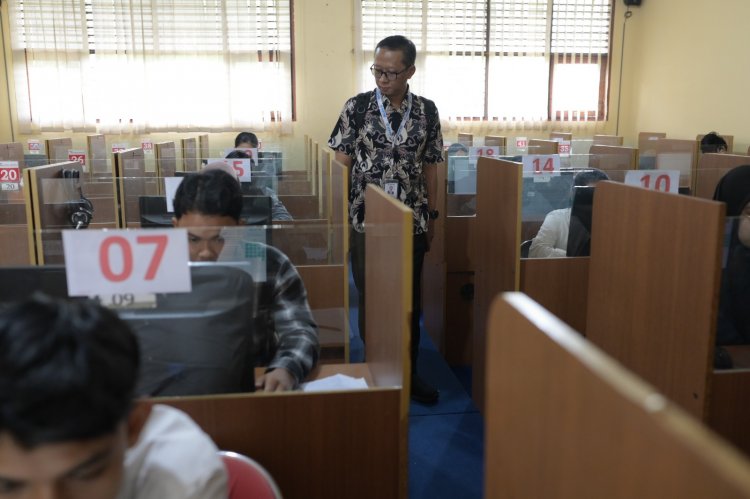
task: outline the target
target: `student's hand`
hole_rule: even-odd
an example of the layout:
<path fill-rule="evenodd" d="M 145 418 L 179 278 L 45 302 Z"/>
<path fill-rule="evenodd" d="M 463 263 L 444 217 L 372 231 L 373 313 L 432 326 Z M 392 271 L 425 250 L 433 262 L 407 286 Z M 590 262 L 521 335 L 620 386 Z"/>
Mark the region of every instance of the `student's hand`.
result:
<path fill-rule="evenodd" d="M 256 379 L 256 389 L 258 390 L 262 389 L 267 392 L 282 391 L 288 391 L 293 389 L 296 382 L 294 377 L 291 372 L 283 368 L 275 368 L 275 369 Z"/>

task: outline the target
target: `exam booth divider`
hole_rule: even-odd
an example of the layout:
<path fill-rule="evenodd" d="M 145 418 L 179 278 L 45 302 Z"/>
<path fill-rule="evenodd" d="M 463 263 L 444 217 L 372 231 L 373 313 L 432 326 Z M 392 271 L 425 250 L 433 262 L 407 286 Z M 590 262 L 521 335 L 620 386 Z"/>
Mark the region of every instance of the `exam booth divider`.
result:
<path fill-rule="evenodd" d="M 592 138 L 592 146 L 600 145 L 605 146 L 623 146 L 624 139 L 622 136 L 612 135 L 595 134 Z"/>
<path fill-rule="evenodd" d="M 746 452 L 750 452 L 750 433 L 746 429 L 750 414 L 750 368 L 713 371 L 713 365 L 723 240 L 725 227 L 725 204 L 691 197 L 667 194 L 609 182 L 598 184 L 594 207 L 589 280 L 586 335 L 591 341 L 632 371 L 641 376 L 692 415 L 705 422 L 720 434 Z"/>
<path fill-rule="evenodd" d="M 460 144 L 464 145 L 466 147 L 472 147 L 474 144 L 474 139 L 473 134 L 469 133 L 458 133 L 457 136 L 457 142 Z"/>
<path fill-rule="evenodd" d="M 28 168 L 24 170 L 24 195 L 26 210 L 29 262 L 34 265 L 55 264 L 64 263 L 61 234 L 59 230 L 72 228 L 69 219 L 69 209 L 70 203 L 78 199 L 77 192 L 72 180 L 63 179 L 63 170 L 78 171 L 81 183 L 83 174 L 81 164 L 77 162 L 63 162 L 49 165 Z"/>
<path fill-rule="evenodd" d="M 488 320 L 487 363 L 488 368 L 485 451 L 485 497 L 643 497 L 750 498 L 750 462 L 623 366 L 593 345 L 531 299 L 520 293 L 507 293 L 494 299 Z"/>
<path fill-rule="evenodd" d="M 109 155 L 107 151 L 105 135 L 101 134 L 87 135 L 87 161 L 89 177 L 92 181 L 98 179 L 111 180 L 112 174 L 112 169 L 110 166 Z"/>
<path fill-rule="evenodd" d="M 17 161 L 20 170 L 24 170 L 25 165 L 23 145 L 17 142 L 9 143 L 0 144 L 0 161 Z"/>
<path fill-rule="evenodd" d="M 666 133 L 660 132 L 639 132 L 637 142 L 639 153 L 639 165 L 638 169 L 653 169 L 655 166 L 656 148 L 655 143 L 658 139 L 666 138 Z"/>
<path fill-rule="evenodd" d="M 156 195 L 159 190 L 160 179 L 156 178 L 152 172 L 146 172 L 145 165 L 144 151 L 140 148 L 134 148 L 114 153 L 114 173 L 113 180 L 115 187 L 118 210 L 117 215 L 118 228 L 140 228 L 140 215 L 139 200 L 140 196 Z"/>
<path fill-rule="evenodd" d="M 695 173 L 697 162 L 697 153 L 696 142 L 693 140 L 673 139 L 659 138 L 654 141 L 654 147 L 656 152 L 655 165 L 656 169 L 680 170 L 680 187 L 685 187 L 690 188 L 691 193 L 695 192 Z"/>
<path fill-rule="evenodd" d="M 322 365 L 313 372 L 312 379 L 339 373 L 367 378 L 370 388 L 364 390 L 239 394 L 151 399 L 142 403 L 166 403 L 187 412 L 212 438 L 219 448 L 250 455 L 269 471 L 286 498 L 406 498 L 408 461 L 407 443 L 410 367 L 409 353 L 411 301 L 412 229 L 411 212 L 377 188 L 368 188 L 367 275 L 367 291 L 369 315 L 366 363 L 360 364 Z"/>
<path fill-rule="evenodd" d="M 485 397 L 485 362 L 487 317 L 492 299 L 499 292 L 519 290 L 520 282 L 521 204 L 522 174 L 522 164 L 509 161 L 480 157 L 477 166 L 477 207 L 475 241 L 476 254 L 472 359 L 473 363 L 472 390 L 473 399 L 480 411 L 484 409 Z"/>
<path fill-rule="evenodd" d="M 198 172 L 201 168 L 200 162 L 198 157 L 197 142 L 196 138 L 185 138 L 181 139 L 182 159 L 182 171 L 187 172 Z"/>
<path fill-rule="evenodd" d="M 550 139 L 556 141 L 562 140 L 567 141 L 571 141 L 573 140 L 573 136 L 571 132 L 552 132 L 548 135 Z"/>
<path fill-rule="evenodd" d="M 498 136 L 486 135 L 484 141 L 484 146 L 491 146 L 501 148 L 504 154 L 507 150 L 507 137 L 503 136 Z"/>
<path fill-rule="evenodd" d="M 205 160 L 210 158 L 210 153 L 209 138 L 208 134 L 202 134 L 198 136 L 199 160 Z"/>
<path fill-rule="evenodd" d="M 56 138 L 54 139 L 45 139 L 45 145 L 50 164 L 66 162 L 68 161 L 68 152 L 72 147 L 72 138 Z"/>
<path fill-rule="evenodd" d="M 556 154 L 558 153 L 558 149 L 559 143 L 553 140 L 533 139 L 528 140 L 528 154 L 539 154 L 543 155 Z"/>
<path fill-rule="evenodd" d="M 738 166 L 750 164 L 750 157 L 743 155 L 719 153 L 707 153 L 700 156 L 695 174 L 695 187 L 694 196 L 705 199 L 713 199 L 713 195 L 720 179 L 730 170 Z"/>
<path fill-rule="evenodd" d="M 174 142 L 168 141 L 154 144 L 155 166 L 155 175 L 158 180 L 158 193 L 161 195 L 166 195 L 165 188 L 163 184 L 163 179 L 167 177 L 174 177 L 176 173 L 176 167 L 177 163 L 176 156 L 176 147 Z"/>
<path fill-rule="evenodd" d="M 638 169 L 638 149 L 627 147 L 595 144 L 590 147 L 588 167 L 600 169 L 605 172 L 611 180 L 624 183 L 626 171 Z"/>

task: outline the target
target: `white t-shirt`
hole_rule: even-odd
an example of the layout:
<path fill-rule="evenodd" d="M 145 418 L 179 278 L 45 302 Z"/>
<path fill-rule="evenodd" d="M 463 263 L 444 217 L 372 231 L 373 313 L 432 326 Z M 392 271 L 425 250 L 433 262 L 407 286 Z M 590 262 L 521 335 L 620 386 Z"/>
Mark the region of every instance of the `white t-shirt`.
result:
<path fill-rule="evenodd" d="M 571 208 L 565 208 L 552 211 L 547 214 L 540 229 L 534 238 L 529 249 L 529 258 L 564 257 L 567 255 L 567 247 L 569 232 L 571 213 Z"/>
<path fill-rule="evenodd" d="M 123 482 L 117 499 L 226 499 L 228 495 L 226 470 L 213 442 L 186 414 L 176 409 L 162 405 L 154 405 L 136 444 L 127 451 L 125 458 L 125 466 Z"/>

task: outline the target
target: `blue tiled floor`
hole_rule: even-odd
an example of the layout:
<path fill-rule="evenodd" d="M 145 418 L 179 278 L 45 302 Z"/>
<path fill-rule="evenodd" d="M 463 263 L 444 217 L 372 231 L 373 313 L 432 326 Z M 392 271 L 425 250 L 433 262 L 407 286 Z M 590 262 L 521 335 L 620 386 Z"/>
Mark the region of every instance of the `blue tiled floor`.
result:
<path fill-rule="evenodd" d="M 432 343 L 428 334 L 422 331 L 419 358 L 419 371 L 421 376 L 440 390 L 440 402 L 432 407 L 413 402 L 410 405 L 409 430 L 409 498 L 414 499 L 481 498 L 483 493 L 483 420 L 469 396 L 471 374 L 468 368 L 451 369 Z M 350 309 L 350 320 L 352 335 L 350 339 L 350 358 L 352 362 L 361 362 L 364 358 L 364 350 L 357 331 L 357 307 Z M 356 304 L 356 291 L 351 281 L 352 295 L 349 302 Z"/>

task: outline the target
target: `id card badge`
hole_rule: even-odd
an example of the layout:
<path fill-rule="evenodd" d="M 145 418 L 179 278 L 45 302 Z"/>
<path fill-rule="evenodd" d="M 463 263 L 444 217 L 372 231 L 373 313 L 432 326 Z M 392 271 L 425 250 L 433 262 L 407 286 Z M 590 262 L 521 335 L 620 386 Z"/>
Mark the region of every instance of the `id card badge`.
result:
<path fill-rule="evenodd" d="M 399 199 L 399 182 L 396 180 L 386 180 L 384 186 L 384 191 L 389 195 L 396 199 Z"/>

